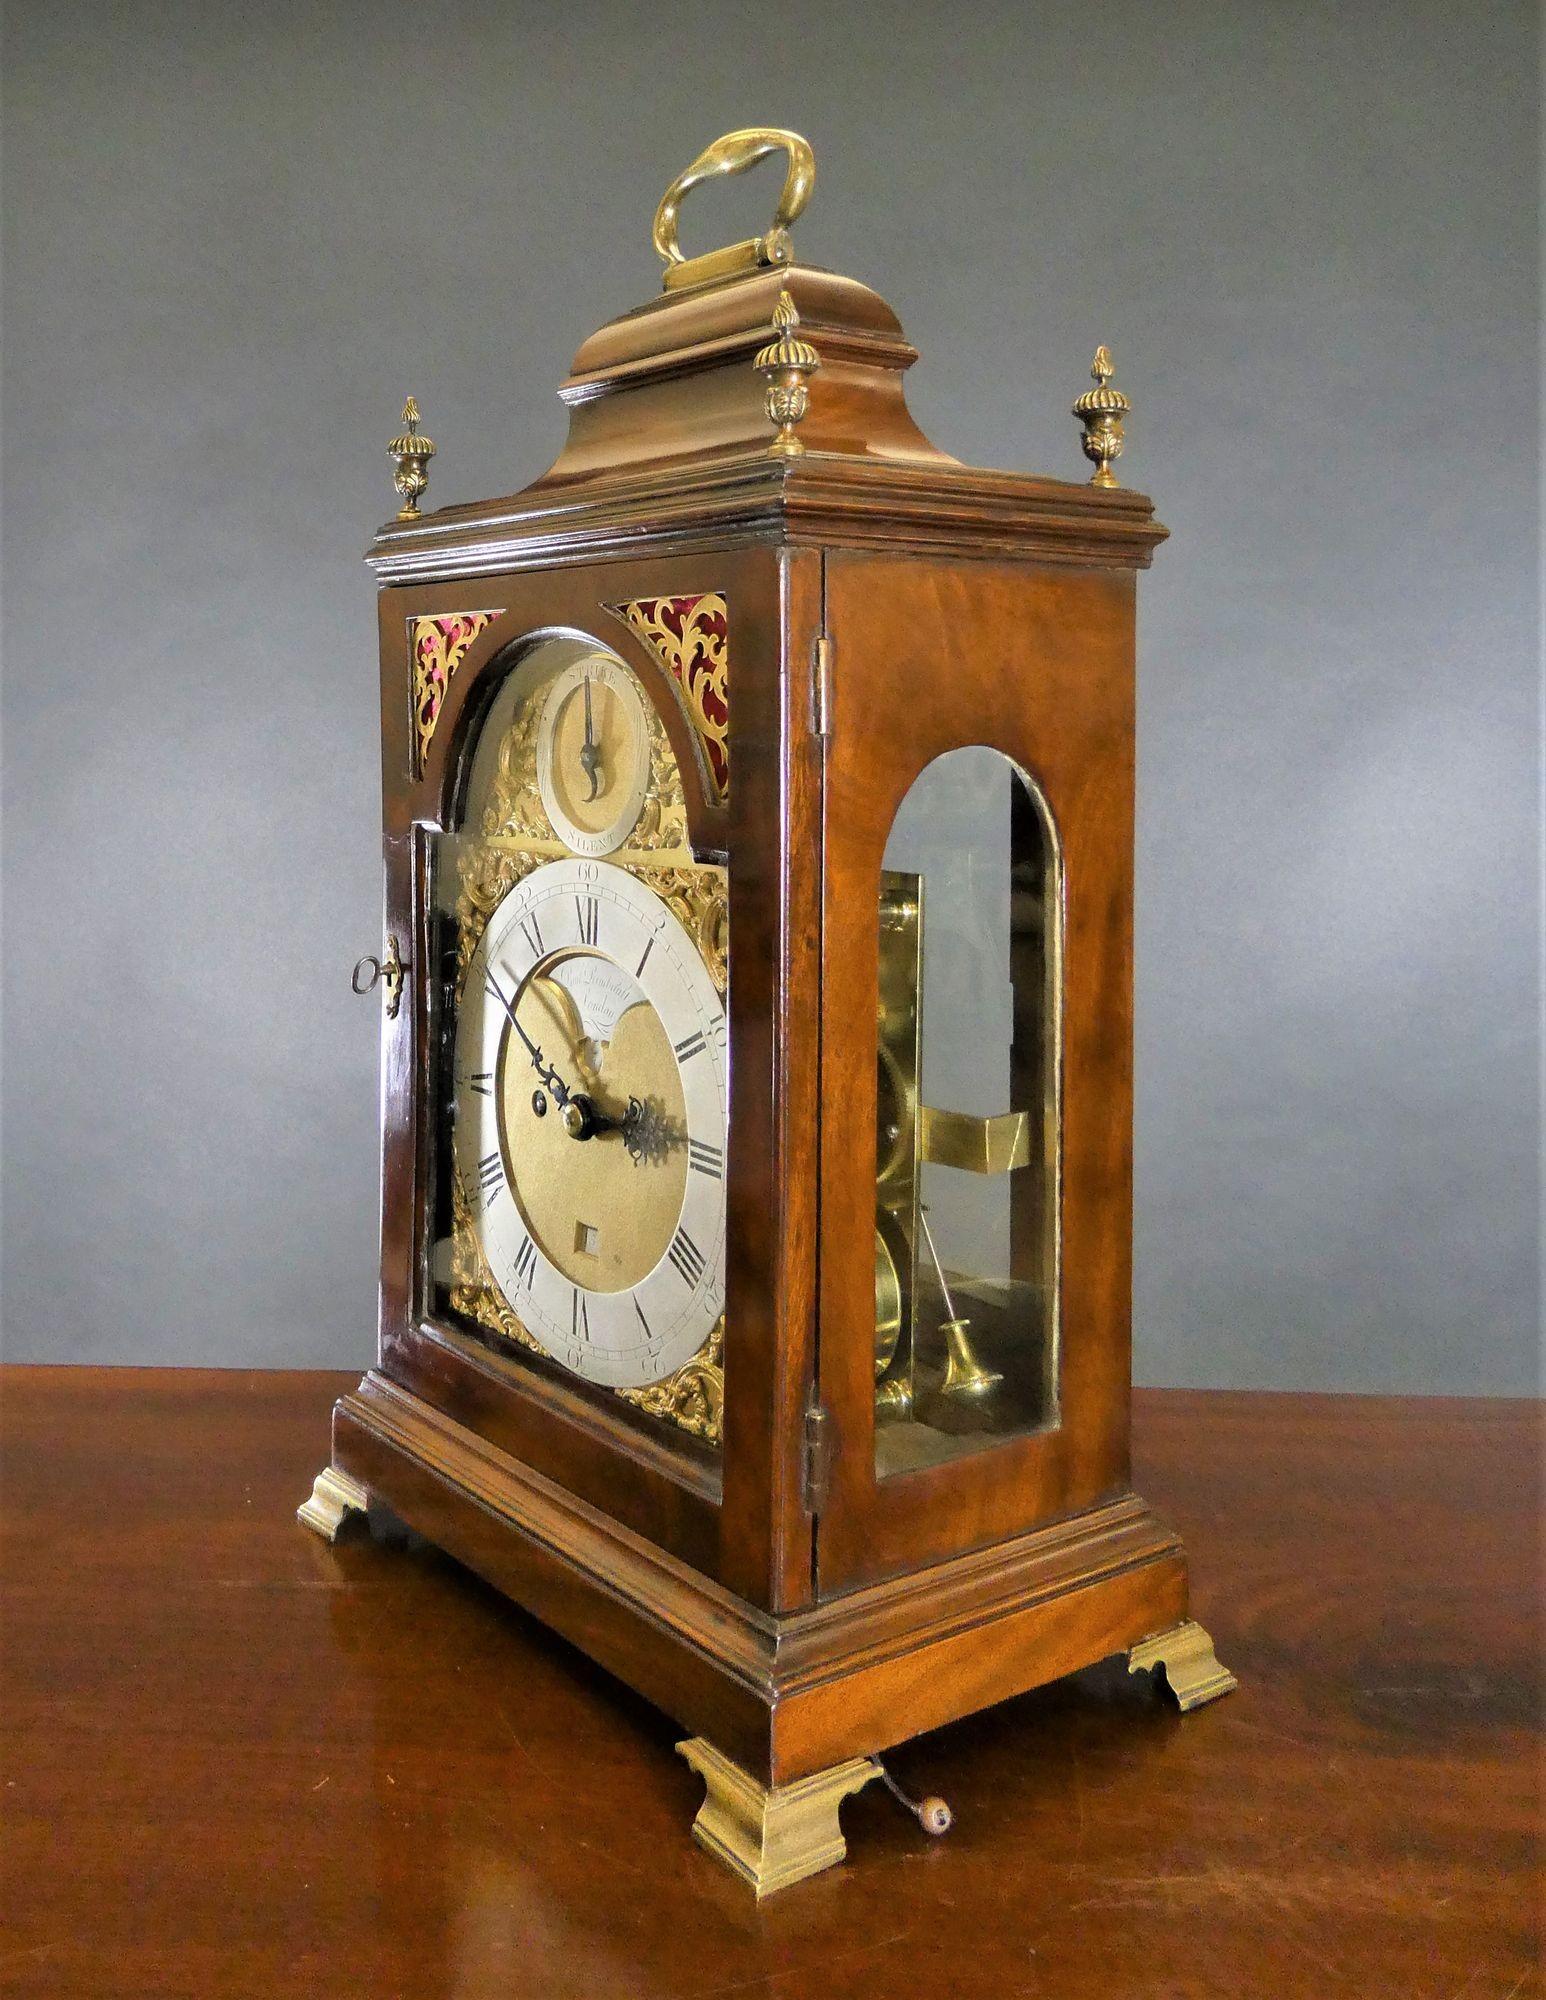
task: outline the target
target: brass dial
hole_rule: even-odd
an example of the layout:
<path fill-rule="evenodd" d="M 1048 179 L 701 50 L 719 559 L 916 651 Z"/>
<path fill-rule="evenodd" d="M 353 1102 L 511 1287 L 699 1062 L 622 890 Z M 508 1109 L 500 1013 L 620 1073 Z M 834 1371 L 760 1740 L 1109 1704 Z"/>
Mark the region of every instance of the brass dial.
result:
<path fill-rule="evenodd" d="M 497 905 L 469 962 L 458 1012 L 454 1164 L 489 1275 L 531 1338 L 584 1379 L 616 1388 L 663 1381 L 701 1349 L 724 1309 L 727 1029 L 723 1004 L 694 941 L 664 902 L 630 873 L 607 862 L 568 858 L 536 868 Z"/>
<path fill-rule="evenodd" d="M 544 698 L 537 743 L 537 777 L 543 805 L 558 835 L 576 854 L 595 857 L 613 852 L 627 840 L 639 820 L 650 776 L 649 739 L 643 695 L 629 670 L 612 657 L 600 653 L 577 660 L 556 676 Z"/>

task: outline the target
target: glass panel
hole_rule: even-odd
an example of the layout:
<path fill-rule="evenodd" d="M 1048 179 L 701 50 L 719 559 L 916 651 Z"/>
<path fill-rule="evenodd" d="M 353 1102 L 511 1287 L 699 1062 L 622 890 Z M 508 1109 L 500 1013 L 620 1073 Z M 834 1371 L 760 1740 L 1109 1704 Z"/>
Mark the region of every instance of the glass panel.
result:
<path fill-rule="evenodd" d="M 1060 873 L 1052 824 L 1041 796 L 1002 753 L 980 746 L 948 752 L 920 773 L 898 809 L 884 854 L 879 900 L 880 993 L 878 1048 L 876 1264 L 876 1464 L 882 1475 L 939 1461 L 1056 1423 Z"/>
<path fill-rule="evenodd" d="M 429 1310 L 507 1357 L 561 1374 L 615 1406 L 716 1447 L 721 1427 L 728 1052 L 723 1002 L 728 951 L 725 874 L 689 852 L 680 773 L 649 690 L 617 655 L 581 633 L 537 638 L 501 680 L 463 755 L 463 803 L 453 828 L 428 842 L 438 1043 L 425 1296 Z"/>

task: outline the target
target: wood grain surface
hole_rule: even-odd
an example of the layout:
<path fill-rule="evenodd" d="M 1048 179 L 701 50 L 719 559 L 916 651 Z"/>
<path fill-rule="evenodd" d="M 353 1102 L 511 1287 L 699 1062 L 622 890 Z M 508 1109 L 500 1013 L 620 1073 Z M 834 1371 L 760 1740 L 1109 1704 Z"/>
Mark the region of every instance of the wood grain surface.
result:
<path fill-rule="evenodd" d="M 1531 1404 L 1138 1392 L 1134 1479 L 1189 1542 L 1196 1611 L 1243 1682 L 1240 1692 L 1185 1719 L 1112 1662 L 911 1743 L 889 1761 L 903 1784 L 948 1798 L 957 1829 L 931 1843 L 877 1787 L 845 1807 L 849 1862 L 761 1907 L 687 1837 L 701 1788 L 676 1756 L 668 1720 L 435 1551 L 352 1534 L 331 1550 L 293 1521 L 318 1465 L 328 1407 L 353 1376 L 9 1368 L 0 1372 L 0 1839 L 0 1994 L 46 2000 L 251 1996 L 591 2000 L 613 1995 L 780 2000 L 876 1996 L 1400 1996 L 1519 2000 L 1539 1993 L 1540 1407 Z"/>
<path fill-rule="evenodd" d="M 817 1538 L 820 1593 L 917 1567 L 1090 1507 L 1127 1486 L 1132 1204 L 1132 1016 L 1134 576 L 1118 569 L 1072 571 L 985 562 L 949 564 L 840 552 L 827 557 L 827 618 L 837 652 L 825 792 L 821 1087 L 830 1111 L 821 1126 L 820 1383 L 841 1444 Z M 1062 846 L 1062 1081 L 1056 1178 L 1060 1222 L 1058 1420 L 1038 1432 L 882 1481 L 876 1479 L 873 1243 L 875 1207 L 877 904 L 884 853 L 900 805 L 918 773 L 968 740 L 995 747 L 1040 787 Z M 1030 1237 L 1042 1194 L 1036 1175 L 1018 1174 L 1008 1191 L 1015 1241 Z M 1011 1275 L 1034 1283 L 1036 1275 L 1022 1260 Z M 965 665 L 943 674 L 939 664 L 959 654 Z"/>

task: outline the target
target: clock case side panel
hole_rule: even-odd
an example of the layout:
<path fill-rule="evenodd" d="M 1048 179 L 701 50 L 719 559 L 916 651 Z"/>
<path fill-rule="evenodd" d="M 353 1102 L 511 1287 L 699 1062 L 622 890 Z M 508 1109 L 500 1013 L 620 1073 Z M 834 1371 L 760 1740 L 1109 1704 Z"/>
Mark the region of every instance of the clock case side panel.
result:
<path fill-rule="evenodd" d="M 1049 568 L 1030 564 L 913 561 L 848 552 L 828 560 L 827 615 L 834 648 L 832 730 L 827 753 L 822 1068 L 823 1099 L 845 1111 L 822 1125 L 821 1395 L 837 1433 L 830 1490 L 818 1532 L 819 1591 L 823 1597 L 996 1542 L 1120 1498 L 1129 1485 L 1131 1223 L 1133 718 L 1135 573 L 1129 568 Z M 913 779 L 938 756 L 975 743 L 997 748 L 1032 779 L 1049 806 L 1063 854 L 1063 952 L 1058 1416 L 1046 1427 L 922 1469 L 877 1477 L 868 1246 L 873 1225 L 878 879 L 889 829 Z"/>
<path fill-rule="evenodd" d="M 819 561 L 766 548 L 610 563 L 386 589 L 380 596 L 384 826 L 388 921 L 411 964 L 398 1019 L 383 1021 L 381 1306 L 376 1374 L 509 1459 L 759 1606 L 778 1610 L 810 1599 L 811 1526 L 800 1505 L 798 1441 L 811 1372 L 814 1238 L 806 1201 L 814 1182 L 814 1133 L 803 1169 L 791 1155 L 802 1139 L 782 1105 L 787 987 L 806 992 L 815 1042 L 817 881 L 810 838 L 788 840 L 789 816 L 816 812 L 788 766 L 785 708 L 791 699 L 790 616 L 816 619 Z M 495 1353 L 434 1313 L 422 1291 L 432 1185 L 437 1028 L 426 980 L 417 974 L 429 948 L 429 841 L 454 819 L 468 746 L 522 639 L 552 628 L 585 631 L 615 650 L 655 694 L 681 769 L 694 850 L 728 866 L 730 906 L 729 1018 L 731 1055 L 723 1442 L 718 1458 L 584 1385 Z M 654 651 L 606 607 L 641 598 L 723 592 L 729 603 L 729 800 L 714 804 L 690 724 Z M 447 687 L 421 772 L 415 775 L 409 620 L 478 610 L 498 612 L 463 654 Z"/>

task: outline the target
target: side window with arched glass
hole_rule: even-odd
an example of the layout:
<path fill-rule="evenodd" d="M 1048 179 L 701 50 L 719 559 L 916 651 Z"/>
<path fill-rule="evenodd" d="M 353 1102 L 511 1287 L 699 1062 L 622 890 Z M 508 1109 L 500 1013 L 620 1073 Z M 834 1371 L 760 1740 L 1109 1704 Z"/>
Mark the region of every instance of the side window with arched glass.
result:
<path fill-rule="evenodd" d="M 921 771 L 899 806 L 884 852 L 878 908 L 880 981 L 876 1137 L 876 1464 L 881 1475 L 917 1468 L 1056 1424 L 1058 1398 L 1058 1222 L 1062 879 L 1056 832 L 1044 799 L 1027 775 L 997 750 L 979 746 L 947 752 Z"/>

